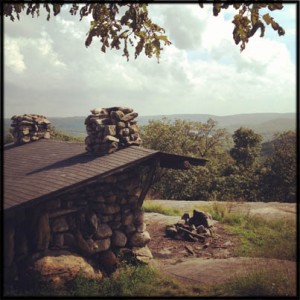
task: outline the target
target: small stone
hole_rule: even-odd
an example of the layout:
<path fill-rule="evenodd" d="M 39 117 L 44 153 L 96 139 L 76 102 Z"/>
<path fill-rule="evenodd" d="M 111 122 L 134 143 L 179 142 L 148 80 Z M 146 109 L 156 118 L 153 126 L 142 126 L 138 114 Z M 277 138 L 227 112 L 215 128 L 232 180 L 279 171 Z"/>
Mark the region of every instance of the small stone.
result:
<path fill-rule="evenodd" d="M 136 231 L 137 229 L 137 232 L 141 233 L 145 231 L 146 231 L 146 224 L 144 223 L 142 224 L 137 226 Z"/>
<path fill-rule="evenodd" d="M 134 217 L 132 213 L 128 213 L 128 214 L 123 215 L 122 220 L 122 224 L 125 225 L 129 225 L 133 223 Z"/>
<path fill-rule="evenodd" d="M 105 109 L 101 108 L 95 108 L 91 110 L 90 110 L 92 114 L 96 115 L 99 114 L 107 114 L 107 111 Z"/>
<path fill-rule="evenodd" d="M 119 229 L 122 225 L 122 223 L 117 221 L 111 221 L 113 222 L 109 222 L 109 226 L 114 230 Z"/>
<path fill-rule="evenodd" d="M 206 228 L 202 225 L 201 225 L 197 227 L 197 232 L 198 234 L 205 233 L 207 232 Z"/>
<path fill-rule="evenodd" d="M 126 234 L 129 235 L 136 231 L 136 227 L 132 224 L 130 224 L 126 226 L 125 231 Z"/>
<path fill-rule="evenodd" d="M 133 246 L 132 251 L 138 261 L 145 264 L 149 264 L 149 263 L 153 257 L 153 256 L 148 246 L 144 246 L 146 247 L 134 247 Z"/>
<path fill-rule="evenodd" d="M 129 128 L 131 134 L 138 133 L 139 130 L 138 129 L 137 125 L 131 125 Z"/>
<path fill-rule="evenodd" d="M 165 229 L 165 231 L 166 235 L 170 237 L 174 237 L 176 236 L 178 232 L 176 226 L 174 225 L 167 225 Z"/>
<path fill-rule="evenodd" d="M 111 117 L 112 118 L 116 120 L 121 121 L 124 116 L 124 113 L 120 110 L 116 110 L 118 111 L 111 111 L 110 115 Z"/>
<path fill-rule="evenodd" d="M 118 129 L 122 129 L 126 127 L 126 126 L 125 122 L 117 122 L 117 127 Z"/>
<path fill-rule="evenodd" d="M 112 204 L 114 205 L 109 205 L 105 207 L 103 211 L 105 215 L 106 214 L 114 214 L 119 212 L 120 210 L 120 206 L 118 205 L 116 205 Z"/>
<path fill-rule="evenodd" d="M 122 232 L 118 230 L 117 230 L 115 231 L 114 232 L 112 238 L 112 242 L 114 246 L 119 247 L 123 247 L 125 246 L 127 242 L 127 238 L 125 234 Z"/>
<path fill-rule="evenodd" d="M 111 135 L 106 135 L 103 140 L 103 142 L 119 142 L 119 139 Z"/>
<path fill-rule="evenodd" d="M 140 209 L 139 209 L 135 211 L 134 216 L 135 217 L 134 220 L 134 224 L 136 225 L 140 225 L 144 223 L 144 211 Z"/>
<path fill-rule="evenodd" d="M 97 231 L 94 235 L 94 238 L 97 239 L 104 239 L 112 236 L 112 230 L 109 225 L 105 224 L 99 224 L 98 227 Z"/>
<path fill-rule="evenodd" d="M 96 240 L 94 243 L 96 244 L 96 248 L 95 252 L 101 252 L 109 249 L 111 244 L 111 242 L 110 238 L 106 238 L 108 239 Z"/>
<path fill-rule="evenodd" d="M 86 219 L 88 223 L 92 229 L 93 231 L 97 231 L 98 227 L 98 219 L 95 213 L 91 212 L 89 212 L 88 214 L 87 212 Z"/>
<path fill-rule="evenodd" d="M 105 268 L 110 268 L 116 265 L 117 261 L 116 255 L 112 251 L 108 250 L 108 251 L 101 252 L 99 255 L 98 261 L 100 265 L 101 265 Z"/>
<path fill-rule="evenodd" d="M 188 245 L 185 245 L 185 249 L 186 249 L 188 253 L 194 255 L 195 254 L 193 250 L 193 248 Z"/>
<path fill-rule="evenodd" d="M 103 196 L 104 195 L 100 195 L 95 199 L 93 200 L 97 202 L 104 203 L 105 201 L 105 200 Z"/>
<path fill-rule="evenodd" d="M 62 217 L 63 218 L 58 218 L 54 220 L 53 220 L 52 224 L 51 228 L 52 226 L 52 231 L 55 232 L 60 232 L 67 231 L 69 228 L 68 223 L 67 225 L 66 219 Z"/>
<path fill-rule="evenodd" d="M 125 115 L 121 118 L 120 119 L 121 121 L 126 122 L 130 121 L 137 117 L 139 115 L 136 113 L 132 112 L 130 113 L 129 113 Z"/>
<path fill-rule="evenodd" d="M 116 125 L 106 125 L 104 128 L 104 135 L 109 136 L 115 136 L 116 134 Z"/>
<path fill-rule="evenodd" d="M 105 201 L 108 203 L 114 203 L 116 201 L 117 197 L 117 195 L 113 194 L 112 195 L 105 197 Z"/>
<path fill-rule="evenodd" d="M 130 242 L 132 246 L 141 247 L 145 246 L 146 244 L 150 242 L 151 238 L 150 239 L 150 235 L 148 231 L 145 231 L 141 233 L 137 232 L 131 237 Z"/>

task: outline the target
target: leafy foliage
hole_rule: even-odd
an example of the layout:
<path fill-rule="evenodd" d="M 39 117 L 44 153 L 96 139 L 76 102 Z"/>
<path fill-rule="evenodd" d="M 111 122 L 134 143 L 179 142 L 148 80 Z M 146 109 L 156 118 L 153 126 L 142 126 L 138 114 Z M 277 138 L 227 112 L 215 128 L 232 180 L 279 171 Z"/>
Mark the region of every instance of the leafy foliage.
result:
<path fill-rule="evenodd" d="M 276 135 L 276 139 L 273 143 L 274 150 L 272 155 L 265 163 L 261 171 L 262 183 L 262 193 L 266 198 L 270 199 L 283 201 L 288 202 L 294 201 L 296 194 L 296 168 L 297 164 L 296 159 L 296 136 L 295 132 L 291 131 L 287 131 Z"/>
<path fill-rule="evenodd" d="M 149 124 L 141 128 L 142 132 L 141 132 L 144 145 L 146 147 L 164 152 L 195 157 L 212 157 L 218 154 L 222 150 L 222 146 L 228 141 L 228 135 L 225 129 L 217 128 L 217 122 L 211 119 L 210 119 L 205 123 L 180 120 L 176 119 L 173 123 L 165 117 L 161 120 L 155 121 L 153 120 L 149 121 Z"/>
<path fill-rule="evenodd" d="M 84 138 L 82 137 L 71 135 L 62 131 L 58 130 L 53 126 L 51 128 L 51 139 L 64 141 L 81 142 L 83 143 L 84 142 Z"/>
<path fill-rule="evenodd" d="M 205 123 L 176 120 L 172 122 L 165 118 L 160 121 L 150 121 L 148 125 L 142 127 L 141 134 L 145 147 L 175 154 L 196 157 L 204 157 L 210 159 L 205 167 L 194 167 L 185 171 L 162 169 L 157 173 L 151 191 L 157 198 L 167 199 L 204 200 L 217 200 L 275 201 L 296 201 L 296 154 L 295 147 L 296 143 L 295 132 L 288 132 L 279 134 L 274 142 L 274 151 L 270 151 L 272 156 L 263 161 L 261 155 L 261 136 L 250 129 L 241 127 L 232 135 L 233 147 L 228 151 L 230 141 L 229 136 L 225 129 L 217 128 L 217 123 L 210 119 Z"/>
<path fill-rule="evenodd" d="M 265 23 L 272 26 L 273 30 L 277 31 L 279 36 L 284 35 L 285 33 L 284 29 L 267 13 L 262 16 L 260 14 L 260 9 L 266 8 L 271 11 L 276 10 L 281 10 L 283 7 L 282 3 L 278 2 L 274 3 L 263 3 L 256 1 L 252 2 L 230 4 L 226 3 L 213 3 L 213 12 L 214 16 L 218 16 L 222 9 L 227 9 L 231 4 L 237 11 L 238 9 L 238 14 L 235 15 L 232 23 L 234 24 L 233 37 L 234 40 L 237 45 L 241 42 L 240 49 L 242 51 L 245 49 L 246 45 L 251 37 L 260 29 L 260 37 L 263 37 L 265 32 Z"/>
<path fill-rule="evenodd" d="M 261 147 L 262 136 L 258 134 L 254 133 L 254 131 L 250 129 L 241 127 L 233 133 L 233 137 L 234 143 L 234 147 L 230 150 L 230 154 L 235 160 L 237 165 L 246 168 L 252 167 L 256 161 L 260 153 Z"/>
<path fill-rule="evenodd" d="M 196 157 L 204 157 L 210 159 L 209 165 L 204 167 L 194 167 L 184 172 L 175 170 L 162 170 L 157 174 L 154 186 L 152 188 L 152 192 L 160 194 L 162 198 L 173 199 L 208 199 L 212 197 L 211 192 L 215 175 L 223 165 L 221 161 L 225 162 L 229 158 L 224 148 L 228 141 L 228 134 L 225 129 L 217 128 L 217 123 L 210 118 L 206 123 L 177 120 L 173 123 L 169 120 L 165 118 L 160 121 L 150 121 L 148 125 L 141 128 L 141 136 L 143 140 L 143 145 L 148 148 L 174 154 Z"/>
<path fill-rule="evenodd" d="M 123 54 L 129 61 L 129 54 L 128 45 L 135 47 L 135 58 L 137 58 L 143 50 L 146 56 L 150 58 L 154 55 L 159 60 L 162 44 L 166 46 L 171 44 L 163 28 L 152 22 L 148 15 L 148 4 L 131 2 L 131 3 L 120 2 L 100 3 L 93 2 L 84 4 L 73 3 L 69 11 L 73 16 L 79 13 L 81 21 L 84 17 L 90 16 L 94 19 L 90 22 L 90 28 L 85 43 L 86 47 L 90 46 L 94 38 L 99 38 L 101 45 L 101 51 L 106 52 L 107 48 L 119 50 L 122 43 Z M 260 36 L 263 37 L 265 30 L 265 24 L 270 25 L 280 36 L 285 34 L 284 29 L 267 13 L 261 16 L 260 9 L 281 10 L 284 6 L 279 2 L 266 4 L 257 1 L 242 3 L 221 3 L 216 0 L 213 4 L 213 15 L 218 16 L 222 9 L 226 9 L 232 7 L 238 11 L 232 22 L 235 26 L 233 32 L 233 39 L 237 45 L 241 42 L 240 50 L 243 51 L 250 38 L 260 29 Z M 40 9 L 45 9 L 47 12 L 47 19 L 49 22 L 51 15 L 51 8 L 54 17 L 59 14 L 64 3 L 63 1 L 54 3 L 5 3 L 3 6 L 3 15 L 14 21 L 16 17 L 20 21 L 20 13 L 25 10 L 27 15 L 40 16 Z M 201 2 L 199 7 L 204 7 Z"/>
<path fill-rule="evenodd" d="M 86 47 L 90 46 L 94 38 L 99 38 L 101 45 L 101 51 L 105 53 L 107 48 L 119 50 L 123 43 L 123 55 L 129 60 L 128 44 L 135 48 L 135 59 L 144 50 L 146 56 L 150 58 L 155 55 L 158 61 L 163 45 L 170 45 L 171 43 L 165 34 L 165 30 L 158 25 L 152 22 L 148 15 L 148 4 L 142 3 L 95 3 L 80 4 L 73 3 L 69 11 L 71 15 L 75 16 L 78 12 L 81 21 L 84 17 L 91 16 L 93 20 L 90 23 L 90 28 L 85 43 Z M 62 3 L 49 4 L 45 3 L 41 4 L 4 4 L 4 15 L 15 21 L 15 15 L 19 21 L 20 13 L 25 9 L 27 15 L 38 16 L 41 8 L 47 9 L 47 20 L 50 20 L 52 5 L 53 15 L 56 16 L 61 12 Z"/>

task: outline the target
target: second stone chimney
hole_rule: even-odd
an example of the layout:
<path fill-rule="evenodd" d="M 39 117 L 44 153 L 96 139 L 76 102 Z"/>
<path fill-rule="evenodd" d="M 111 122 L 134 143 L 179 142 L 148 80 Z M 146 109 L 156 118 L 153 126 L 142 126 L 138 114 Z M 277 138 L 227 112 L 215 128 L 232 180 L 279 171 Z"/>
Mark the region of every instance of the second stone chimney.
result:
<path fill-rule="evenodd" d="M 122 107 L 112 107 L 108 108 L 96 108 L 91 110 L 92 114 L 87 117 L 85 121 L 86 128 L 88 136 L 85 138 L 86 150 L 99 156 L 112 153 L 120 149 L 133 145 L 139 146 L 142 142 L 139 134 L 139 130 L 135 118 L 139 115 L 132 110 L 134 109 Z"/>
<path fill-rule="evenodd" d="M 32 141 L 36 141 L 42 138 L 49 139 L 50 137 L 51 123 L 46 117 L 42 115 L 32 114 L 26 114 L 22 115 L 15 115 L 11 118 L 12 122 L 11 127 L 13 128 L 12 133 L 14 139 L 14 143 L 18 145 L 27 143 Z"/>

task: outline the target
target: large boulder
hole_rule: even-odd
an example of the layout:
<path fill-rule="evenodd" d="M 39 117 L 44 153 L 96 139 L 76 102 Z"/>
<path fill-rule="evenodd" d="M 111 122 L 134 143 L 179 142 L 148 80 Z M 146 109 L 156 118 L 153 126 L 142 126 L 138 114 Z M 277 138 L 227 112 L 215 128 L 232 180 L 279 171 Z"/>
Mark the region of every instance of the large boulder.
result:
<path fill-rule="evenodd" d="M 28 267 L 27 274 L 33 278 L 39 277 L 42 281 L 47 283 L 54 287 L 62 286 L 71 281 L 79 274 L 87 278 L 101 281 L 100 280 L 104 277 L 100 271 L 96 271 L 83 257 L 72 255 L 61 255 L 59 256 L 47 256 L 40 258 L 35 261 Z M 26 272 L 26 270 L 23 271 Z"/>

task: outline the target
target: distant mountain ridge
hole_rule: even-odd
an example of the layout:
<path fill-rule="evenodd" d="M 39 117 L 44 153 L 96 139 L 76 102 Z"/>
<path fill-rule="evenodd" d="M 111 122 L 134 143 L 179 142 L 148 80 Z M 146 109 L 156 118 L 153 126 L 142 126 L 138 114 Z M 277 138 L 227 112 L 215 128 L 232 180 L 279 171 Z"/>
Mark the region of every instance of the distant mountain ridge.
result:
<path fill-rule="evenodd" d="M 160 120 L 164 117 L 172 121 L 179 119 L 200 122 L 205 122 L 210 118 L 218 122 L 218 127 L 227 129 L 229 133 L 233 133 L 237 129 L 242 126 L 253 129 L 257 133 L 262 134 L 264 141 L 267 141 L 273 139 L 273 135 L 277 132 L 291 130 L 296 130 L 296 113 L 252 113 L 250 114 L 239 114 L 227 116 L 219 116 L 207 114 L 181 114 L 165 115 L 143 116 L 138 116 L 137 120 L 139 126 L 147 125 L 150 120 Z M 81 136 L 86 135 L 86 131 L 84 123 L 86 117 L 82 116 L 77 116 L 75 117 L 48 117 L 54 127 L 59 130 L 71 134 Z M 4 119 L 4 132 L 7 133 L 11 123 L 11 119 Z"/>

